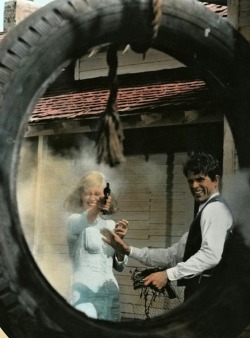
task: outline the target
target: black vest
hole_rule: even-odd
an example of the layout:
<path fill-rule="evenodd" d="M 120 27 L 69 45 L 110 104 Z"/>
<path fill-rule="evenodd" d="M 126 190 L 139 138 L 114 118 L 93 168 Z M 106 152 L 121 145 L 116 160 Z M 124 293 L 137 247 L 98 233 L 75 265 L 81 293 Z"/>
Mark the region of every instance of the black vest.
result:
<path fill-rule="evenodd" d="M 187 260 L 197 252 L 201 248 L 202 238 L 200 223 L 200 221 L 202 213 L 208 204 L 212 203 L 216 201 L 219 201 L 224 204 L 227 205 L 227 204 L 223 197 L 219 195 L 216 195 L 216 196 L 210 199 L 202 209 L 198 212 L 190 226 L 189 232 L 186 244 L 183 258 L 183 262 L 187 261 Z M 187 278 L 189 279 L 182 278 L 182 279 L 178 281 L 178 285 L 183 286 L 189 284 L 193 278 Z M 214 269 L 214 268 L 202 272 L 208 274 L 212 274 Z"/>

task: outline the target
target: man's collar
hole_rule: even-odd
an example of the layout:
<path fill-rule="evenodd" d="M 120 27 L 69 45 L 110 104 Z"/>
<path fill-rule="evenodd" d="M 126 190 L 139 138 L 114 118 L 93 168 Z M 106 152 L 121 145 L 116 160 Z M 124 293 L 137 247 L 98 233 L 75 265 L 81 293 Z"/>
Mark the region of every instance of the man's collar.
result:
<path fill-rule="evenodd" d="M 216 196 L 221 195 L 219 194 L 221 193 L 217 192 L 213 194 L 212 194 L 209 199 L 199 205 L 198 210 L 199 212 L 206 204 L 207 203 L 208 203 L 210 199 L 211 199 Z"/>

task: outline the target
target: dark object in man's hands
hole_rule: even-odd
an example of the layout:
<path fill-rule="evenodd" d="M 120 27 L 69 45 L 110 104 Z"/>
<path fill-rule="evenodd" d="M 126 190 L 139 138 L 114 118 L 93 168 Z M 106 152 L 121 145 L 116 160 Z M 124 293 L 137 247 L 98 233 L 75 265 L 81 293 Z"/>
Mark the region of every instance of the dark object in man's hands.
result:
<path fill-rule="evenodd" d="M 166 286 L 160 290 L 155 287 L 151 284 L 147 286 L 144 285 L 144 283 L 143 279 L 147 276 L 153 273 L 162 271 L 167 270 L 162 268 L 153 267 L 151 268 L 147 268 L 142 270 L 138 268 L 136 268 L 132 273 L 131 271 L 132 275 L 131 278 L 133 282 L 133 286 L 135 290 L 137 289 L 149 287 L 154 290 L 160 292 L 158 293 L 163 293 L 167 292 L 169 298 L 172 299 L 177 298 L 176 292 L 172 286 L 170 281 L 168 281 Z"/>
<path fill-rule="evenodd" d="M 106 186 L 103 191 L 104 195 L 104 204 L 106 204 L 107 199 L 111 192 L 110 185 L 111 184 L 107 183 Z M 102 211 L 103 214 L 107 214 L 107 211 L 105 210 Z"/>

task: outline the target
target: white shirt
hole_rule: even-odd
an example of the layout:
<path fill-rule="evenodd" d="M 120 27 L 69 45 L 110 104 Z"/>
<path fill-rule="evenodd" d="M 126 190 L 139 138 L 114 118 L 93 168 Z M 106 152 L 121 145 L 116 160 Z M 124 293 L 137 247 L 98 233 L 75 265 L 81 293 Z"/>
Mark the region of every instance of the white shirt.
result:
<path fill-rule="evenodd" d="M 202 241 L 200 250 L 188 259 L 187 261 L 183 262 L 183 257 L 187 239 L 188 233 L 185 233 L 177 243 L 168 248 L 160 249 L 162 248 L 142 248 L 142 249 L 131 247 L 131 251 L 129 257 L 133 258 L 139 261 L 143 264 L 150 266 L 167 267 L 167 273 L 169 280 L 177 280 L 183 278 L 189 278 L 199 274 L 208 269 L 212 268 L 218 264 L 221 259 L 225 240 L 228 229 L 232 226 L 233 221 L 231 213 L 225 205 L 218 201 L 208 204 L 201 215 L 200 223 L 202 236 Z M 204 207 L 209 200 L 199 206 L 199 211 Z M 219 193 L 215 193 L 210 198 L 220 194 Z"/>

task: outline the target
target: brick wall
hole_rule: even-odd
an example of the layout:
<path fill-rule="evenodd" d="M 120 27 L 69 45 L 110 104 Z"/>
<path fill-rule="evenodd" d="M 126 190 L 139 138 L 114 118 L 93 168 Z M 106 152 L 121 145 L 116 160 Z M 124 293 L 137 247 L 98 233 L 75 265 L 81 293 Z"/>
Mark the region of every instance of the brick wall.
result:
<path fill-rule="evenodd" d="M 40 7 L 31 0 L 13 0 L 9 1 L 4 2 L 4 31 L 8 31 L 29 15 Z"/>

